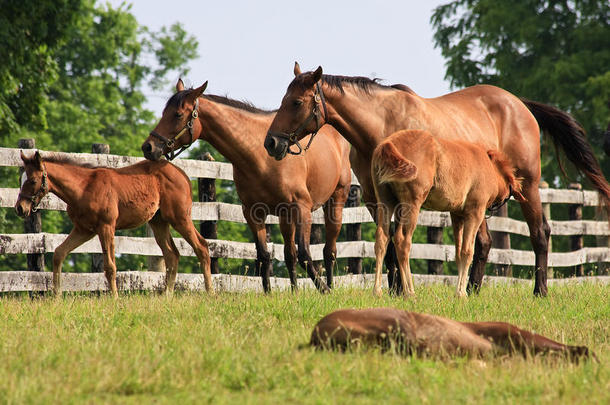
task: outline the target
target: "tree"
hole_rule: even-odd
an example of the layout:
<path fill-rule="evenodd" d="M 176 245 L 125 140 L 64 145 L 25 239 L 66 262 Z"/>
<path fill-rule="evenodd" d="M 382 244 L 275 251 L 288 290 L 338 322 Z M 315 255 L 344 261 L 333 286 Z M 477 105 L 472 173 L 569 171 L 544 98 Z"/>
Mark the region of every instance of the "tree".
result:
<path fill-rule="evenodd" d="M 144 108 L 145 96 L 142 89 L 149 83 L 156 89 L 169 85 L 166 76 L 188 73 L 188 60 L 197 56 L 198 42 L 177 24 L 156 32 L 139 25 L 127 6 L 113 8 L 109 5 L 99 6 L 92 0 L 53 0 L 37 1 L 26 0 L 19 2 L 3 0 L 0 9 L 0 52 L 3 62 L 0 66 L 0 145 L 15 147 L 19 138 L 28 137 L 35 138 L 37 148 L 73 152 L 89 152 L 93 142 L 110 143 L 112 153 L 139 155 L 141 143 L 156 122 L 152 112 Z M 57 212 L 43 212 L 43 231 L 67 233 L 71 226 L 65 215 Z M 23 226 L 11 209 L 1 209 L 0 215 L 1 232 L 19 232 Z M 14 171 L 0 168 L 0 187 L 17 187 L 17 177 Z M 74 255 L 73 260 L 77 269 L 89 269 L 89 260 L 82 255 Z M 123 256 L 124 268 L 137 269 L 137 261 L 144 260 L 135 256 Z M 14 255 L 1 259 L 3 269 L 24 268 L 16 264 Z"/>
<path fill-rule="evenodd" d="M 454 88 L 483 83 L 497 85 L 517 95 L 557 106 L 573 114 L 584 126 L 599 158 L 604 157 L 601 152 L 602 136 L 610 118 L 610 3 L 606 0 L 531 0 L 523 1 L 501 0 L 456 0 L 435 9 L 431 20 L 435 30 L 434 40 L 447 60 L 446 77 Z M 543 148 L 543 176 L 552 183 L 559 178 L 553 148 Z M 610 162 L 603 162 L 607 170 Z"/>

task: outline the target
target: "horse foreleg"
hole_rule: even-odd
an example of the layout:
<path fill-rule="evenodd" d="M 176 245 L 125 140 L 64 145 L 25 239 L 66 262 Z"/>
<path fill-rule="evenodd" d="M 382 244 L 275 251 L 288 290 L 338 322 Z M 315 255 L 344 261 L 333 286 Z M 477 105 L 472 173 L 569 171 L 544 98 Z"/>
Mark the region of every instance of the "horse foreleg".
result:
<path fill-rule="evenodd" d="M 485 268 L 492 243 L 491 236 L 489 232 L 486 220 L 483 220 L 476 235 L 475 241 L 474 254 L 472 263 L 472 267 L 467 287 L 467 293 L 470 294 L 479 292 L 485 272 Z"/>
<path fill-rule="evenodd" d="M 284 259 L 288 274 L 290 279 L 292 291 L 295 292 L 298 290 L 296 270 L 296 265 L 297 255 L 295 241 L 295 233 L 296 225 L 286 216 L 280 216 L 279 220 L 280 224 L 280 228 L 284 241 Z"/>
<path fill-rule="evenodd" d="M 105 275 L 107 279 L 109 288 L 114 298 L 118 298 L 118 291 L 116 283 L 115 245 L 114 238 L 115 226 L 105 225 L 101 227 L 98 235 L 102 249 Z"/>
<path fill-rule="evenodd" d="M 65 240 L 55 249 L 53 257 L 53 291 L 56 296 L 59 296 L 61 292 L 61 273 L 63 262 L 68 254 L 76 248 L 91 239 L 95 235 L 94 233 L 79 229 L 75 227 L 72 230 Z"/>
<path fill-rule="evenodd" d="M 300 265 L 304 268 L 316 287 L 321 293 L 325 293 L 329 292 L 329 288 L 321 278 L 315 267 L 311 256 L 309 243 L 310 239 L 312 219 L 310 210 L 302 206 L 295 207 L 296 229 L 296 240 L 298 247 L 297 257 Z"/>

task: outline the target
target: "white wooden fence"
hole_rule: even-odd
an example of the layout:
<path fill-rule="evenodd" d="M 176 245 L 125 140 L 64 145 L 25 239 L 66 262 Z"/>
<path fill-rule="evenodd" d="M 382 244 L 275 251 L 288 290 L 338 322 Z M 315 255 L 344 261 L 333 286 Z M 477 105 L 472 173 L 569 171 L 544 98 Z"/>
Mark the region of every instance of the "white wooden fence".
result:
<path fill-rule="evenodd" d="M 0 254 L 48 253 L 53 251 L 67 235 L 43 233 L 25 234 L 10 234 L 0 233 Z M 606 241 L 599 247 L 585 247 L 574 252 L 560 253 L 554 252 L 549 254 L 549 267 L 573 266 L 588 263 L 610 262 L 610 250 Z M 193 202 L 192 220 L 245 222 L 240 205 L 215 202 L 204 203 Z M 178 159 L 173 162 L 185 171 L 190 178 L 209 178 L 232 180 L 232 165 L 225 163 L 185 159 Z M 549 220 L 553 235 L 591 235 L 607 238 L 610 234 L 607 221 L 582 220 L 574 221 L 563 221 Z M 579 204 L 585 206 L 597 206 L 599 202 L 597 193 L 589 191 L 546 189 L 540 189 L 543 203 Z M 67 156 L 80 162 L 116 168 L 136 163 L 143 158 L 105 154 L 47 152 L 41 151 L 43 156 L 54 155 Z M 255 244 L 221 240 L 209 240 L 212 257 L 248 259 L 256 258 Z M 116 253 L 152 256 L 161 256 L 161 252 L 153 238 L 118 236 L 116 240 Z M 498 264 L 534 266 L 534 252 L 512 249 L 491 249 L 488 262 Z M 448 261 L 454 260 L 454 247 L 449 245 L 425 244 L 413 244 L 410 256 L 414 259 L 422 259 Z M 374 241 L 352 241 L 337 243 L 338 258 L 359 257 L 374 258 Z M 529 231 L 525 222 L 509 218 L 493 217 L 488 219 L 489 230 L 529 236 Z M 435 227 L 446 227 L 452 225 L 448 213 L 422 211 L 418 220 L 418 226 Z M 343 223 L 349 224 L 373 222 L 365 207 L 344 208 Z M 0 148 L 0 166 L 21 167 L 20 149 L 10 148 Z M 0 207 L 13 207 L 17 199 L 19 188 L 0 188 Z M 41 201 L 40 208 L 47 210 L 66 210 L 65 204 L 55 196 L 50 194 Z M 76 249 L 74 253 L 101 253 L 99 242 L 96 238 Z M 193 251 L 183 239 L 174 238 L 181 255 L 194 256 Z M 269 246 L 272 258 L 283 261 L 283 245 L 273 244 Z M 311 252 L 314 260 L 322 260 L 322 245 L 311 245 Z M 321 208 L 313 214 L 313 223 L 324 224 Z M 273 224 L 278 223 L 277 217 L 269 216 L 266 223 Z M 0 291 L 9 290 L 3 288 L 0 281 Z M 353 183 L 357 185 L 357 181 L 353 176 Z M 19 185 L 16 177 L 15 186 Z"/>

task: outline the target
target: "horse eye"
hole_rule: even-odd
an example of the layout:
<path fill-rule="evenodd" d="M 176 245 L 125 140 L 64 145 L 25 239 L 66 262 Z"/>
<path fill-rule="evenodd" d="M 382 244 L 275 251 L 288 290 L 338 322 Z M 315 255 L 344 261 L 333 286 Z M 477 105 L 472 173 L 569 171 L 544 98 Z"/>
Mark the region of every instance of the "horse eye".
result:
<path fill-rule="evenodd" d="M 176 112 L 175 115 L 176 118 L 180 118 L 184 115 L 182 113 L 178 112 Z"/>
<path fill-rule="evenodd" d="M 298 107 L 300 107 L 303 103 L 303 101 L 299 99 L 295 99 L 293 102 L 293 106 Z"/>

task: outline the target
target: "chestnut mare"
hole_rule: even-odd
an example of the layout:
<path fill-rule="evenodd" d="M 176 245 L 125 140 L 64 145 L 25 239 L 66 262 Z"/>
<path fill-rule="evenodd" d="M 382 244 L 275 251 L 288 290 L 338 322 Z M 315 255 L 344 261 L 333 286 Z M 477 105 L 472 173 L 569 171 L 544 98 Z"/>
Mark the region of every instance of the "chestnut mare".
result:
<path fill-rule="evenodd" d="M 256 267 L 261 273 L 264 291 L 270 291 L 271 258 L 267 246 L 265 219 L 268 214 L 278 215 L 284 242 L 285 260 L 293 289 L 297 288 L 295 265 L 297 259 L 321 292 L 326 292 L 332 284 L 332 273 L 336 255 L 336 241 L 341 228 L 342 212 L 352 180 L 348 156 L 349 144 L 332 127 L 328 126 L 319 131 L 324 134 L 305 156 L 292 156 L 280 162 L 268 156 L 263 147 L 266 132 L 276 113 L 257 109 L 248 104 L 218 96 L 202 94 L 207 84 L 193 90 L 186 90 L 180 79 L 176 86 L 177 93 L 170 98 L 157 125 L 143 144 L 142 149 L 147 159 L 157 160 L 164 154 L 171 158 L 176 150 L 183 149 L 199 138 L 207 141 L 232 163 L 235 187 L 242 203 L 244 216 L 255 237 L 257 252 Z M 312 218 L 311 212 L 321 206 L 324 208 L 326 233 L 325 237 L 324 258 L 328 286 L 320 277 L 317 268 L 313 266 L 309 247 Z M 190 127 L 189 136 L 182 130 Z M 295 233 L 298 246 L 298 257 L 295 245 Z"/>
<path fill-rule="evenodd" d="M 322 349 L 346 349 L 359 345 L 376 345 L 385 350 L 394 347 L 402 354 L 429 355 L 442 358 L 453 356 L 487 357 L 497 355 L 509 355 L 520 354 L 527 358 L 537 354 L 556 353 L 574 362 L 591 358 L 598 361 L 596 355 L 585 346 L 573 346 L 560 343 L 543 336 L 504 322 L 461 322 L 438 316 L 389 308 L 372 308 L 368 309 L 346 309 L 334 311 L 321 319 L 315 326 L 311 335 L 310 345 Z"/>
<path fill-rule="evenodd" d="M 487 150 L 500 150 L 517 170 L 517 176 L 523 178 L 523 195 L 527 199 L 520 204 L 528 225 L 535 256 L 535 279 L 534 294 L 544 296 L 547 292 L 546 274 L 550 228 L 544 217 L 538 188 L 540 177 L 540 129 L 545 130 L 581 172 L 587 176 L 599 192 L 607 211 L 610 210 L 610 188 L 580 125 L 570 115 L 550 106 L 518 98 L 506 91 L 490 85 L 478 85 L 439 97 L 428 99 L 420 97 L 404 85 L 385 86 L 367 78 L 323 75 L 321 66 L 315 71 L 301 74 L 297 64 L 295 68 L 296 77 L 289 86 L 274 120 L 269 129 L 266 145 L 269 154 L 282 159 L 287 147 L 316 130 L 318 125 L 331 124 L 352 144 L 351 163 L 363 189 L 363 197 L 375 217 L 375 197 L 371 174 L 371 160 L 374 149 L 384 138 L 401 129 L 424 129 L 441 138 L 463 140 L 479 144 Z M 477 291 L 481 284 L 491 243 L 491 238 L 484 220 L 477 235 L 474 263 L 469 282 L 469 290 Z M 322 108 L 326 113 L 318 123 L 309 118 Z"/>
<path fill-rule="evenodd" d="M 18 215 L 26 217 L 35 209 L 45 195 L 50 192 L 56 195 L 67 204 L 67 212 L 74 226 L 67 238 L 56 249 L 53 256 L 53 289 L 55 294 L 61 294 L 60 276 L 63 261 L 70 252 L 92 238 L 97 234 L 103 251 L 104 272 L 113 296 L 117 297 L 114 233 L 116 229 L 134 228 L 148 222 L 153 230 L 155 239 L 162 251 L 166 267 L 166 293 L 171 294 L 174 288 L 179 258 L 179 253 L 171 237 L 169 225 L 173 226 L 193 248 L 199 260 L 204 277 L 206 290 L 212 293 L 210 259 L 207 242 L 196 230 L 191 219 L 192 198 L 190 181 L 183 171 L 167 161 L 155 162 L 145 161 L 129 166 L 117 169 L 76 164 L 68 159 L 50 156 L 43 159 L 38 151 L 31 159 L 21 153 L 27 178 L 22 185 L 15 208 Z"/>
<path fill-rule="evenodd" d="M 466 285 L 468 270 L 472 260 L 475 235 L 485 217 L 485 210 L 489 207 L 502 205 L 513 195 L 517 201 L 523 201 L 520 180 L 515 178 L 514 170 L 500 151 L 485 151 L 481 146 L 464 141 L 443 139 L 421 130 L 402 130 L 382 141 L 373 153 L 371 174 L 377 201 L 377 227 L 375 247 L 376 258 L 375 295 L 382 296 L 381 281 L 382 265 L 390 235 L 390 221 L 394 213 L 396 224 L 394 240 L 404 294 L 415 295 L 409 262 L 409 255 L 413 235 L 421 207 L 432 210 L 450 212 L 454 234 L 456 262 L 458 269 L 457 296 L 466 297 Z"/>

